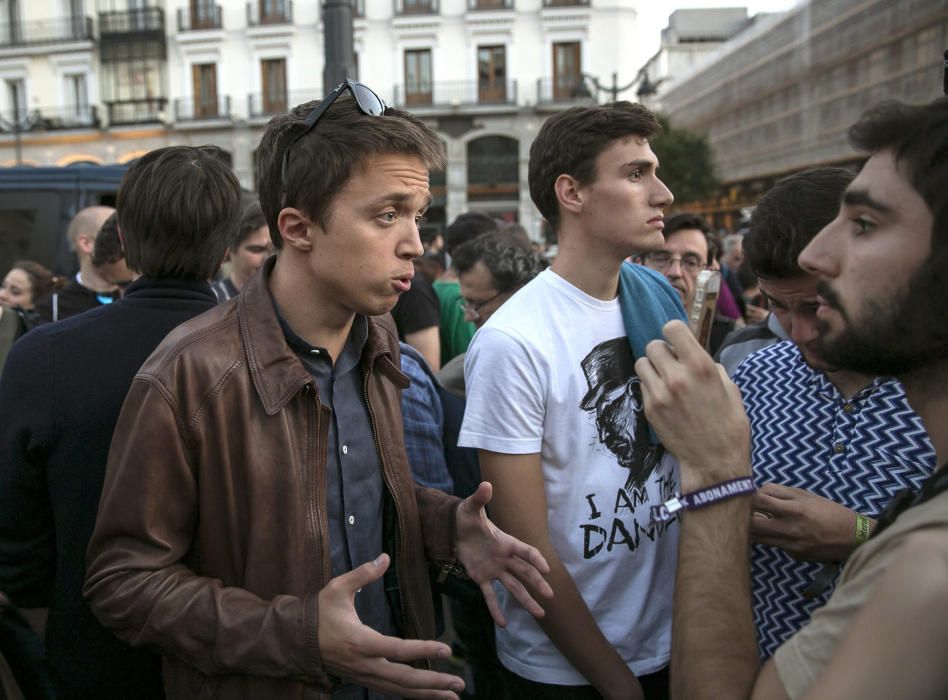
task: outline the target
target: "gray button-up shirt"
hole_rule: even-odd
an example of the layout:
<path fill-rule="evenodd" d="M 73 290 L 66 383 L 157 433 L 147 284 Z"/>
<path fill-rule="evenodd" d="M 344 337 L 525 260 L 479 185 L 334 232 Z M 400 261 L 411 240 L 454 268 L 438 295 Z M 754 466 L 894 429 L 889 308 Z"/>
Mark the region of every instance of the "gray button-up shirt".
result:
<path fill-rule="evenodd" d="M 328 434 L 325 501 L 327 505 L 332 576 L 336 577 L 376 558 L 382 551 L 382 497 L 384 487 L 379 459 L 365 396 L 360 361 L 368 334 L 368 322 L 364 316 L 356 315 L 348 339 L 335 364 L 325 349 L 310 345 L 292 330 L 274 303 L 277 315 L 287 342 L 314 380 L 320 405 L 330 409 L 331 417 Z M 361 621 L 384 635 L 393 635 L 396 629 L 381 579 L 361 589 L 355 596 L 355 609 Z M 332 697 L 351 699 L 380 698 L 385 696 L 345 683 Z"/>

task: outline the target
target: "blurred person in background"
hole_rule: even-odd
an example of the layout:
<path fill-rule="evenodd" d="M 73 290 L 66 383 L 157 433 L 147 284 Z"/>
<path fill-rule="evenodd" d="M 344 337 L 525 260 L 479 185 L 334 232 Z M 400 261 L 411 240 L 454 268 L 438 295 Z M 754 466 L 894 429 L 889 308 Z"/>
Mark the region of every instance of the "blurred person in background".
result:
<path fill-rule="evenodd" d="M 72 219 L 67 230 L 67 238 L 78 259 L 79 269 L 74 278 L 60 290 L 55 290 L 49 295 L 42 298 L 36 297 L 35 311 L 45 321 L 55 321 L 67 318 L 111 302 L 120 297 L 120 290 L 113 284 L 102 277 L 92 262 L 94 244 L 102 225 L 114 211 L 112 207 L 100 206 L 92 206 L 80 210 Z"/>
<path fill-rule="evenodd" d="M 118 288 L 122 292 L 138 276 L 126 265 L 125 253 L 118 226 L 118 216 L 114 212 L 103 224 L 95 242 L 92 258 L 92 262 L 101 277 Z"/>
<path fill-rule="evenodd" d="M 18 608 L 31 611 L 49 610 L 45 641 L 53 679 L 59 698 L 163 698 L 160 656 L 151 650 L 132 648 L 98 623 L 82 596 L 87 547 L 96 519 L 108 455 L 119 413 L 137 371 L 159 343 L 177 325 L 217 306 L 208 281 L 220 264 L 238 219 L 240 189 L 235 177 L 212 148 L 172 147 L 154 150 L 137 159 L 124 176 L 117 197 L 119 224 L 129 267 L 142 273 L 117 301 L 30 331 L 11 349 L 0 382 L 0 588 Z"/>
<path fill-rule="evenodd" d="M 0 288 L 0 306 L 30 310 L 34 310 L 34 301 L 51 293 L 57 286 L 63 284 L 62 280 L 40 264 L 29 260 L 21 260 L 14 263 L 6 275 Z"/>
<path fill-rule="evenodd" d="M 679 296 L 689 314 L 694 302 L 699 274 L 710 267 L 713 259 L 710 229 L 704 220 L 698 215 L 686 212 L 675 215 L 666 220 L 663 232 L 665 240 L 662 249 L 636 257 L 636 261 L 664 275 Z M 734 327 L 734 320 L 716 311 L 709 343 L 709 352 L 713 355 L 725 337 Z"/>
<path fill-rule="evenodd" d="M 7 353 L 15 340 L 42 321 L 34 312 L 34 299 L 47 295 L 65 283 L 63 279 L 55 276 L 41 264 L 28 260 L 21 260 L 16 262 L 6 275 L 0 288 L 0 370 L 3 367 Z"/>
<path fill-rule="evenodd" d="M 230 264 L 230 271 L 229 275 L 212 283 L 212 289 L 220 302 L 237 295 L 244 285 L 256 272 L 274 251 L 265 217 L 258 201 L 254 200 L 245 206 L 235 238 L 228 250 L 228 260 Z"/>

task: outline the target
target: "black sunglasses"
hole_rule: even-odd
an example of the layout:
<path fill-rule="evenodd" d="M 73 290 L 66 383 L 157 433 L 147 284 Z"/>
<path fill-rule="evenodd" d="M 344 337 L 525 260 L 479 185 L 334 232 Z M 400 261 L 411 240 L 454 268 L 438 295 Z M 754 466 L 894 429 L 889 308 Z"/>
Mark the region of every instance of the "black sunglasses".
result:
<path fill-rule="evenodd" d="M 288 145 L 283 154 L 281 172 L 281 190 L 284 206 L 286 205 L 287 181 L 290 151 L 298 142 L 312 131 L 320 119 L 339 96 L 347 89 L 351 92 L 358 108 L 364 115 L 379 117 L 383 116 L 387 106 L 383 100 L 372 90 L 363 84 L 347 78 L 322 100 L 309 114 L 304 121 L 305 128 Z"/>

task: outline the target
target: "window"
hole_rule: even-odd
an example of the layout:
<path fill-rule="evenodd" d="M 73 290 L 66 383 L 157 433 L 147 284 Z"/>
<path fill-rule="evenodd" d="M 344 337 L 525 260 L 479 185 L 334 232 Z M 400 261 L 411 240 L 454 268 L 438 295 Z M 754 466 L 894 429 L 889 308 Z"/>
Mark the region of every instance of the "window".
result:
<path fill-rule="evenodd" d="M 194 118 L 213 118 L 219 116 L 216 76 L 216 64 L 211 63 L 207 64 L 192 64 L 193 91 L 194 101 Z"/>
<path fill-rule="evenodd" d="M 211 0 L 190 0 L 191 25 L 190 29 L 211 29 L 217 26 L 216 18 L 215 3 Z"/>
<path fill-rule="evenodd" d="M 280 23 L 286 21 L 288 18 L 286 14 L 285 0 L 259 0 L 260 20 L 261 24 L 272 23 Z"/>
<path fill-rule="evenodd" d="M 485 136 L 472 140 L 467 147 L 468 171 L 468 201 L 498 201 L 519 199 L 519 142 L 515 139 L 503 136 Z"/>
<path fill-rule="evenodd" d="M 553 100 L 560 100 L 569 99 L 575 96 L 577 91 L 582 88 L 581 67 L 581 47 L 580 42 L 562 42 L 553 44 Z"/>
<path fill-rule="evenodd" d="M 405 105 L 432 104 L 432 76 L 431 53 L 430 49 L 421 49 L 419 50 L 406 50 L 404 55 L 405 65 Z"/>
<path fill-rule="evenodd" d="M 480 102 L 501 102 L 506 101 L 506 52 L 504 46 L 483 46 L 478 48 L 478 98 Z"/>
<path fill-rule="evenodd" d="M 261 60 L 263 94 L 262 98 L 263 114 L 269 114 L 283 113 L 287 111 L 286 64 L 285 58 Z"/>
<path fill-rule="evenodd" d="M 85 120 L 89 115 L 89 105 L 86 75 L 81 73 L 79 74 L 66 74 L 64 78 L 65 84 L 65 108 L 68 117 L 80 120 Z"/>
<path fill-rule="evenodd" d="M 27 113 L 27 109 L 25 93 L 25 85 L 23 79 L 6 79 L 7 93 L 7 107 L 5 117 L 14 121 L 19 122 L 25 121 Z"/>

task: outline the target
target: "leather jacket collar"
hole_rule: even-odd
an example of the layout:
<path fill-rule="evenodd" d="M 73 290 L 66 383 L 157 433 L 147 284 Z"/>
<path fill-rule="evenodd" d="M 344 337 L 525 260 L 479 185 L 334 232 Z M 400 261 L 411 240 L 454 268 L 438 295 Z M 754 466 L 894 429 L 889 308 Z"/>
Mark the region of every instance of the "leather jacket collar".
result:
<path fill-rule="evenodd" d="M 267 415 L 275 415 L 305 386 L 312 383 L 312 377 L 289 347 L 275 312 L 269 289 L 270 278 L 278 258 L 274 256 L 265 262 L 260 271 L 245 285 L 238 298 L 237 314 L 241 339 L 255 387 Z M 407 387 L 410 381 L 395 365 L 388 345 L 382 333 L 395 334 L 391 316 L 368 318 L 368 336 L 361 359 L 361 366 L 364 376 L 370 374 L 376 366 L 383 374 L 401 388 Z"/>

